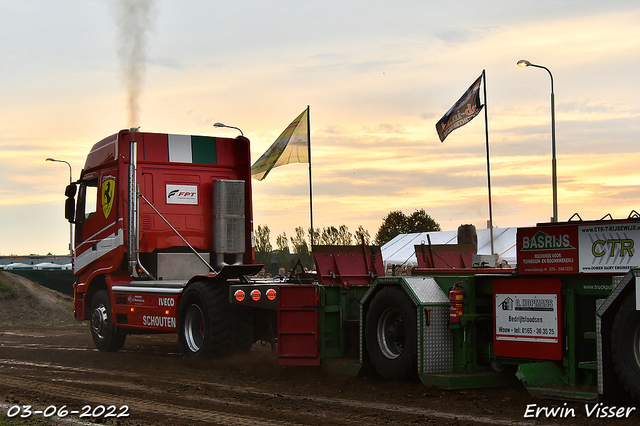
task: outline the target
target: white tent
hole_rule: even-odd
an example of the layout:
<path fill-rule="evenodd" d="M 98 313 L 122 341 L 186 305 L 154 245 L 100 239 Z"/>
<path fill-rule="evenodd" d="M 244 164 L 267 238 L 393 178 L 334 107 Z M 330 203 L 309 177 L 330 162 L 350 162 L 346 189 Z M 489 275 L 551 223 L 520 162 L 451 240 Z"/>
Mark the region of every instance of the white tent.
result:
<path fill-rule="evenodd" d="M 5 265 L 4 269 L 6 270 L 19 269 L 32 269 L 32 265 L 28 265 L 23 263 L 12 263 L 8 265 Z"/>
<path fill-rule="evenodd" d="M 33 269 L 37 270 L 50 269 L 62 269 L 63 267 L 62 265 L 49 262 L 42 262 L 44 263 L 40 263 L 33 266 Z"/>
<path fill-rule="evenodd" d="M 405 234 L 401 234 L 382 246 L 382 257 L 384 263 L 400 264 L 409 263 L 417 265 L 414 246 L 422 244 L 428 245 L 430 240 L 431 244 L 436 245 L 457 243 L 457 231 L 441 231 L 437 232 L 429 232 Z M 516 241 L 516 228 L 493 228 L 494 248 L 494 252 L 499 255 L 500 260 L 506 260 L 511 265 L 515 265 L 517 260 Z M 479 229 L 477 233 L 478 247 L 477 254 L 491 255 L 491 244 L 490 229 Z"/>

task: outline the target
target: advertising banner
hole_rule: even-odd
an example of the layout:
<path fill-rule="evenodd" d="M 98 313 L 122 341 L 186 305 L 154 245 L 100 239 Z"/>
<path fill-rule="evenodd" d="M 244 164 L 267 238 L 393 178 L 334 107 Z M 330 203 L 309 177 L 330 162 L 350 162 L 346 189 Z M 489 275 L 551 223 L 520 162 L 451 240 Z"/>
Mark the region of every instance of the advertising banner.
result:
<path fill-rule="evenodd" d="M 562 359 L 562 307 L 560 302 L 562 287 L 560 278 L 553 278 L 531 277 L 533 278 L 499 279 L 494 280 L 494 350 L 496 356 L 542 359 Z"/>
<path fill-rule="evenodd" d="M 640 224 L 632 223 L 623 223 L 619 224 L 601 224 L 578 227 L 580 257 L 579 262 L 579 271 L 586 273 L 610 272 L 617 273 L 627 273 L 630 269 L 640 267 L 640 257 L 635 255 L 635 246 L 640 243 Z"/>
<path fill-rule="evenodd" d="M 553 227 L 519 228 L 517 236 L 518 258 L 518 269 L 521 274 L 564 274 L 577 273 L 579 268 L 578 257 L 578 234 L 575 226 L 551 226 Z"/>
<path fill-rule="evenodd" d="M 519 294 L 504 293 L 495 295 L 496 307 L 496 340 L 503 340 L 557 343 L 559 338 L 558 331 L 558 298 L 556 294 Z"/>

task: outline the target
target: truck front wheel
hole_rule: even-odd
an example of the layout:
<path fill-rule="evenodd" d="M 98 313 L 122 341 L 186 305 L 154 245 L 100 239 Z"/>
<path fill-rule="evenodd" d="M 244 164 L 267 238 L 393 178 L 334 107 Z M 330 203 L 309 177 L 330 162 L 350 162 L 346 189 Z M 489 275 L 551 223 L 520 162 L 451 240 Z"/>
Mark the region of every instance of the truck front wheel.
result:
<path fill-rule="evenodd" d="M 115 352 L 121 349 L 125 342 L 126 334 L 116 334 L 115 325 L 112 319 L 112 313 L 109 293 L 105 290 L 99 290 L 94 296 L 92 300 L 92 314 L 90 326 L 91 330 L 92 338 L 96 347 L 101 351 L 110 352 Z"/>
<path fill-rule="evenodd" d="M 402 288 L 393 286 L 382 289 L 373 299 L 366 316 L 365 331 L 366 345 L 371 362 L 377 371 L 385 380 L 398 380 L 412 378 L 417 374 L 417 317 L 416 308 Z"/>
<path fill-rule="evenodd" d="M 622 302 L 614 320 L 611 337 L 612 344 L 611 345 L 613 361 L 620 381 L 624 387 L 635 400 L 640 402 L 640 311 L 636 310 L 636 296 L 634 291 Z"/>

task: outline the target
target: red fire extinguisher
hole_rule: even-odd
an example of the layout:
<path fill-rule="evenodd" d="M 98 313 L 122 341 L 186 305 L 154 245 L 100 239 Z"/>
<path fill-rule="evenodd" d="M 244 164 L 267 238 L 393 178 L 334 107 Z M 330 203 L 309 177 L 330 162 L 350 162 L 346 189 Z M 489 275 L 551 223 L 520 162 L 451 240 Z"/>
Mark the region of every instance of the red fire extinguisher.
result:
<path fill-rule="evenodd" d="M 463 290 L 459 289 L 457 285 L 461 283 L 459 282 L 453 285 L 450 289 L 449 293 L 450 305 L 450 324 L 459 325 L 461 321 L 461 316 L 464 312 L 463 302 L 464 298 L 464 294 Z"/>

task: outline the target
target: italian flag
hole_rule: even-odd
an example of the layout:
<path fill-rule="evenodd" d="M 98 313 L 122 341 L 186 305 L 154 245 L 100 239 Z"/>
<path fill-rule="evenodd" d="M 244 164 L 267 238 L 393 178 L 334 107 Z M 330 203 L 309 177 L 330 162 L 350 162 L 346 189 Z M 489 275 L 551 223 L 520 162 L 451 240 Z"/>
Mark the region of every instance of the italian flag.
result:
<path fill-rule="evenodd" d="M 169 162 L 208 164 L 217 164 L 216 145 L 216 138 L 212 137 L 168 134 L 168 141 Z"/>

